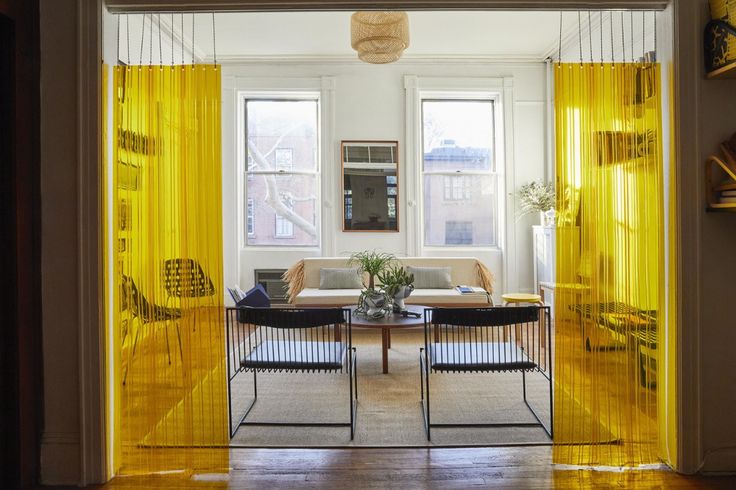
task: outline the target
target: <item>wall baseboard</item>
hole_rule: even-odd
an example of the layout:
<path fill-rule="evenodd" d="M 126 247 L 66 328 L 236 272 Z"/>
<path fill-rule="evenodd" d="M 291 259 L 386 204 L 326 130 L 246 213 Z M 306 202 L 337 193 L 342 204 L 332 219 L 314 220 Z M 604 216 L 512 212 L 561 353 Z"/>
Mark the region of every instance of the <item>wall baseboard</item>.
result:
<path fill-rule="evenodd" d="M 725 447 L 723 448 L 715 449 L 710 451 L 704 456 L 702 465 L 699 473 L 706 474 L 719 475 L 736 473 L 736 447 Z"/>
<path fill-rule="evenodd" d="M 80 435 L 76 432 L 46 432 L 42 435 L 41 446 L 41 465 L 40 484 L 45 485 L 77 485 L 80 480 L 79 466 L 80 456 Z"/>

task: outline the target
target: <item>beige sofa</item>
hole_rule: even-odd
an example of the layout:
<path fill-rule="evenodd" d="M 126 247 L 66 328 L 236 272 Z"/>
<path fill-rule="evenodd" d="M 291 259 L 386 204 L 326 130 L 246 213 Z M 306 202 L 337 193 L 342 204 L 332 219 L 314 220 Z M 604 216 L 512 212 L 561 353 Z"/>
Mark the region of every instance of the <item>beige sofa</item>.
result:
<path fill-rule="evenodd" d="M 397 259 L 403 266 L 430 267 L 450 267 L 452 284 L 472 286 L 482 288 L 487 292 L 463 294 L 456 289 L 415 289 L 406 301 L 410 304 L 418 304 L 430 306 L 492 306 L 492 275 L 483 263 L 472 257 L 435 258 L 425 257 L 410 257 Z M 321 268 L 333 268 L 350 267 L 348 257 L 321 257 L 319 258 L 305 258 L 293 265 L 284 275 L 284 279 L 288 282 L 289 302 L 298 306 L 342 306 L 357 303 L 361 289 L 319 289 Z M 368 284 L 366 276 L 364 283 Z"/>

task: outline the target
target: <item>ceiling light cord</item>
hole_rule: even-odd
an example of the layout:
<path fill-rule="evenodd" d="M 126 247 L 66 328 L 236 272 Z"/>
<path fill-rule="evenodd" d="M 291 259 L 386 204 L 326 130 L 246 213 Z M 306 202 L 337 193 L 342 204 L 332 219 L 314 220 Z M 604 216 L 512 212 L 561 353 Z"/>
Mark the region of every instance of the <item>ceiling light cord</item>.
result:
<path fill-rule="evenodd" d="M 158 27 L 159 49 L 159 65 L 161 66 L 163 65 L 162 50 L 162 45 L 161 24 L 161 16 L 160 12 L 157 16 L 158 20 Z"/>
<path fill-rule="evenodd" d="M 634 48 L 634 26 L 633 11 L 630 11 L 630 24 L 631 50 L 631 59 L 632 63 L 636 61 L 635 59 Z"/>
<path fill-rule="evenodd" d="M 602 68 L 604 62 L 603 47 L 603 30 L 604 26 L 603 15 L 603 10 L 599 11 L 599 23 L 600 45 L 600 62 Z"/>
<path fill-rule="evenodd" d="M 558 55 L 558 62 L 560 63 L 562 62 L 561 55 L 562 40 L 563 24 L 563 13 L 564 12 L 560 11 L 559 28 L 559 34 Z"/>
<path fill-rule="evenodd" d="M 581 19 L 581 15 L 580 11 L 577 12 L 578 22 L 578 27 L 579 49 L 579 60 L 581 66 L 583 62 L 582 47 L 582 38 Z"/>
<path fill-rule="evenodd" d="M 116 14 L 117 28 L 117 36 L 116 57 L 116 65 L 118 65 L 120 61 L 120 14 Z"/>
<path fill-rule="evenodd" d="M 216 41 L 216 28 L 215 17 L 215 13 L 213 10 L 212 15 L 212 24 L 213 46 L 213 54 L 214 64 L 217 65 Z"/>
<path fill-rule="evenodd" d="M 624 13 L 622 10 L 620 19 L 621 21 L 621 35 L 622 57 L 622 62 L 625 62 L 626 53 L 625 52 L 625 38 L 624 17 Z"/>
<path fill-rule="evenodd" d="M 141 33 L 140 50 L 139 57 L 139 65 L 143 65 L 143 52 L 144 42 L 145 26 L 146 14 L 143 14 L 142 26 Z"/>
<path fill-rule="evenodd" d="M 609 23 L 610 29 L 611 45 L 610 43 L 611 49 L 611 57 L 612 63 L 615 63 L 614 35 L 613 16 L 613 12 L 609 10 Z"/>
<path fill-rule="evenodd" d="M 149 19 L 149 65 L 152 65 L 153 45 L 153 14 L 150 14 Z"/>
<path fill-rule="evenodd" d="M 592 11 L 588 10 L 587 15 L 588 15 L 588 19 L 589 49 L 590 63 L 593 63 L 593 48 L 592 33 L 592 29 L 591 12 Z"/>
<path fill-rule="evenodd" d="M 129 67 L 130 63 L 130 41 L 129 16 L 130 15 L 126 14 L 126 40 L 127 44 L 126 57 L 127 62 L 126 63 Z"/>
<path fill-rule="evenodd" d="M 654 28 L 654 48 L 655 58 L 656 60 L 657 46 L 657 12 L 655 11 L 651 11 L 653 12 Z"/>
<path fill-rule="evenodd" d="M 642 10 L 642 59 L 643 63 L 645 61 L 646 53 L 646 12 Z"/>
<path fill-rule="evenodd" d="M 180 34 L 181 60 L 181 64 L 184 65 L 184 17 L 184 13 L 182 13 L 180 19 L 181 23 L 180 21 L 181 29 Z"/>

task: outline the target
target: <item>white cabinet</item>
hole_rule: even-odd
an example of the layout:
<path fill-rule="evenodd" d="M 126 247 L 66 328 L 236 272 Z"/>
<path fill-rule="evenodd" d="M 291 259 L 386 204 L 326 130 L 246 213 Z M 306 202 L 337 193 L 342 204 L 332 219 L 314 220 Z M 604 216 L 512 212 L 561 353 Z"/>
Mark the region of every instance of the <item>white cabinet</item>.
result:
<path fill-rule="evenodd" d="M 533 264 L 535 292 L 539 292 L 539 282 L 555 282 L 555 226 L 548 226 L 536 225 L 532 227 L 533 229 Z"/>
<path fill-rule="evenodd" d="M 535 293 L 540 293 L 540 283 L 548 283 L 543 292 L 545 304 L 554 307 L 554 296 L 556 284 L 561 283 L 567 285 L 580 282 L 581 277 L 580 264 L 580 234 L 578 226 L 562 227 L 535 225 L 533 229 L 533 253 Z M 556 248 L 558 239 L 565 252 L 572 254 L 565 257 L 565 261 L 570 260 L 571 267 L 560 275 L 556 269 Z M 554 308 L 551 313 L 554 317 Z"/>

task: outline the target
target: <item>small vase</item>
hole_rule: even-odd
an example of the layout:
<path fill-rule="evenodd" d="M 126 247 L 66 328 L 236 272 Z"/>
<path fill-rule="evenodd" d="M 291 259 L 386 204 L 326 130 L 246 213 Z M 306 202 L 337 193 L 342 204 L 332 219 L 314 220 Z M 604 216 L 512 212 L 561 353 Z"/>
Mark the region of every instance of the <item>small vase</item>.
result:
<path fill-rule="evenodd" d="M 406 285 L 400 287 L 394 295 L 393 298 L 393 312 L 399 312 L 404 311 L 406 308 L 404 300 L 409 297 L 414 288 L 414 285 Z"/>
<path fill-rule="evenodd" d="M 546 224 L 546 218 L 545 211 L 539 211 L 540 225 L 545 226 Z"/>
<path fill-rule="evenodd" d="M 390 310 L 389 301 L 387 295 L 381 291 L 369 290 L 364 290 L 360 299 L 358 311 L 367 317 L 376 319 L 384 317 Z"/>
<path fill-rule="evenodd" d="M 556 212 L 554 208 L 550 208 L 550 209 L 544 212 L 544 225 L 547 226 L 555 226 L 556 216 Z"/>

